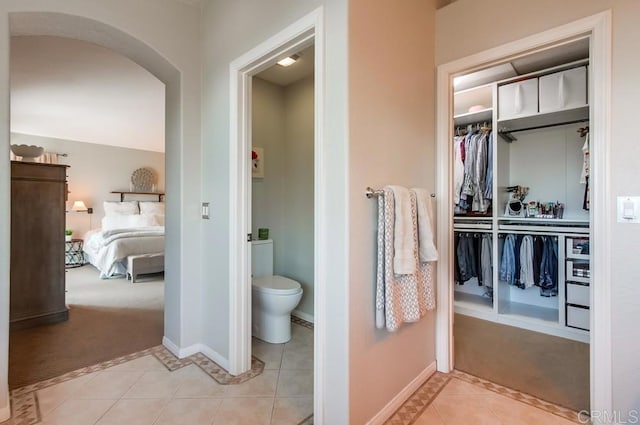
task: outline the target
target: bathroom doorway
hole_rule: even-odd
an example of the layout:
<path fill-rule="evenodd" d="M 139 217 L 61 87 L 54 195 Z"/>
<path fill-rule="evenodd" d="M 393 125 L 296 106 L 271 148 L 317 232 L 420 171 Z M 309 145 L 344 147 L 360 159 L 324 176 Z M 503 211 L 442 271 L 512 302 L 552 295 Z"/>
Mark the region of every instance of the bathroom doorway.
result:
<path fill-rule="evenodd" d="M 252 228 L 269 228 L 268 238 L 273 239 L 275 250 L 273 264 L 275 273 L 285 273 L 282 264 L 287 247 L 295 250 L 300 242 L 284 240 L 285 230 L 294 229 L 311 249 L 310 264 L 294 264 L 297 270 L 313 270 L 312 280 L 297 276 L 307 296 L 293 310 L 293 320 L 299 322 L 292 326 L 292 336 L 305 325 L 303 341 L 306 346 L 304 374 L 286 372 L 278 377 L 279 384 L 285 377 L 309 388 L 305 402 L 309 416 L 314 413 L 315 420 L 322 423 L 322 406 L 326 391 L 323 370 L 326 354 L 322 347 L 326 338 L 323 329 L 326 306 L 326 286 L 327 254 L 326 233 L 327 185 L 328 170 L 325 165 L 328 153 L 323 136 L 324 86 L 323 12 L 319 9 L 300 19 L 230 63 L 231 78 L 230 117 L 231 122 L 230 167 L 230 246 L 230 282 L 238 283 L 230 286 L 229 372 L 235 375 L 248 371 L 251 367 L 252 339 L 251 241 L 254 237 Z M 313 144 L 304 148 L 309 150 L 305 159 L 292 164 L 290 174 L 280 174 L 282 170 L 272 167 L 285 159 L 253 141 L 253 86 L 262 84 L 255 76 L 272 67 L 280 60 L 293 55 L 312 59 L 313 79 L 299 83 L 312 91 L 312 117 L 306 118 L 311 122 L 306 131 L 312 135 Z M 252 202 L 254 177 L 252 152 L 254 147 L 263 149 L 262 153 L 254 152 L 262 164 L 256 164 L 255 179 L 261 179 L 262 189 L 271 179 L 280 180 L 280 192 L 291 198 L 303 189 L 303 200 L 296 197 L 293 201 L 302 203 L 310 215 L 279 217 L 281 225 L 252 223 Z M 300 178 L 295 176 L 301 170 L 312 178 L 306 185 L 300 186 Z M 276 362 L 282 366 L 286 354 L 284 350 Z M 266 368 L 273 367 L 273 363 L 265 358 Z M 270 208 L 278 208 L 278 203 L 269 203 Z M 303 136 L 293 132 L 293 138 L 298 139 Z M 290 155 L 299 147 L 296 142 Z M 294 231 L 294 238 L 301 238 Z M 291 206 L 283 205 L 284 211 Z"/>
<path fill-rule="evenodd" d="M 302 299 L 292 312 L 293 316 L 313 324 L 314 254 L 314 45 L 287 56 L 293 62 L 286 66 L 276 64 L 254 76 L 252 80 L 251 134 L 252 172 L 251 197 L 251 232 L 253 240 L 273 240 L 273 274 L 293 279 L 301 284 L 303 291 Z"/>

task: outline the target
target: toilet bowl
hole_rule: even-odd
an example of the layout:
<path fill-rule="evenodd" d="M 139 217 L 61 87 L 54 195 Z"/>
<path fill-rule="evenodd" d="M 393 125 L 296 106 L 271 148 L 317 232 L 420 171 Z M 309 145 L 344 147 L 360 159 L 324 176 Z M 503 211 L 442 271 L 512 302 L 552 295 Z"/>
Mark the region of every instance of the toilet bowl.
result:
<path fill-rule="evenodd" d="M 299 282 L 285 277 L 273 274 L 273 240 L 252 241 L 252 335 L 268 343 L 283 343 L 289 341 L 291 337 L 291 314 L 302 298 L 303 290 Z"/>
<path fill-rule="evenodd" d="M 255 337 L 270 343 L 285 343 L 291 339 L 291 311 L 300 303 L 303 291 L 299 282 L 277 275 L 256 278 L 252 279 L 252 330 Z"/>

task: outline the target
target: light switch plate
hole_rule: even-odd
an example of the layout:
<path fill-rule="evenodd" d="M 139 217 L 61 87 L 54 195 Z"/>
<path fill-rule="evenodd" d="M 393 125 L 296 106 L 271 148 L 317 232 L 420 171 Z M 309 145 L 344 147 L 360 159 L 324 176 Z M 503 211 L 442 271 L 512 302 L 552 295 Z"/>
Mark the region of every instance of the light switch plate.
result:
<path fill-rule="evenodd" d="M 208 202 L 202 202 L 202 219 L 210 219 L 209 204 Z"/>
<path fill-rule="evenodd" d="M 617 196 L 617 221 L 623 223 L 640 223 L 640 197 L 634 196 Z"/>

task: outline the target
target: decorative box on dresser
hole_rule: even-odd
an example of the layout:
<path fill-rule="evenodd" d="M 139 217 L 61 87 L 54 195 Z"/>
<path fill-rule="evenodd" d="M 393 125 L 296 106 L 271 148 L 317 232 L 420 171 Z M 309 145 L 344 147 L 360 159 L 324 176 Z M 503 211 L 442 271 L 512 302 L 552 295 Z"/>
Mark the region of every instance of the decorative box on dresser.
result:
<path fill-rule="evenodd" d="M 10 326 L 12 330 L 64 321 L 68 319 L 68 311 L 65 304 L 65 205 L 67 193 L 66 170 L 68 166 L 64 165 L 11 161 L 11 250 L 10 291 Z"/>

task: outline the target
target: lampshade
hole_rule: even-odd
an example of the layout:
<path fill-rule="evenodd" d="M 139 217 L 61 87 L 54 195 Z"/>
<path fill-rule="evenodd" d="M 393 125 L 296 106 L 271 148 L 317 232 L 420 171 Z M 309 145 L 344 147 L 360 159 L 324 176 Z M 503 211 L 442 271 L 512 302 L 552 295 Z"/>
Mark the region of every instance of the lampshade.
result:
<path fill-rule="evenodd" d="M 84 203 L 83 201 L 79 200 L 77 201 L 75 201 L 71 209 L 73 211 L 82 212 L 86 212 L 88 209 Z"/>

